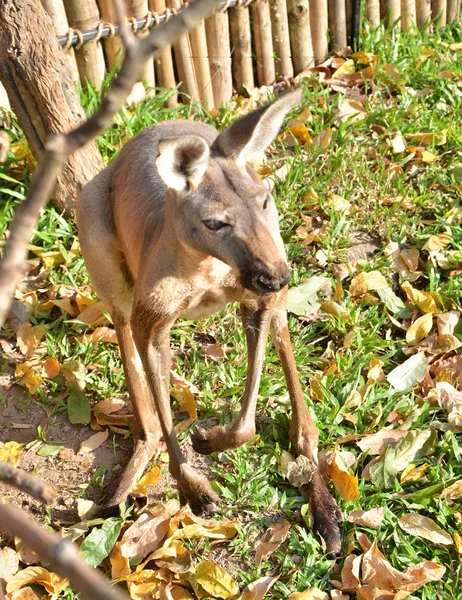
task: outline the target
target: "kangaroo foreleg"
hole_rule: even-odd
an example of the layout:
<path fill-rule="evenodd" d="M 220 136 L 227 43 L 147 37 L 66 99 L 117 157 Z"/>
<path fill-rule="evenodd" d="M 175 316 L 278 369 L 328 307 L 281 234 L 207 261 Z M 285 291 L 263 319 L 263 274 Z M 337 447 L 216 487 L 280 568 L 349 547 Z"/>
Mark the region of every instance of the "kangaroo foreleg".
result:
<path fill-rule="evenodd" d="M 245 389 L 239 414 L 233 424 L 229 426 L 218 426 L 208 430 L 198 430 L 192 437 L 193 448 L 201 454 L 209 454 L 216 451 L 221 451 L 238 447 L 251 440 L 255 434 L 255 415 L 257 398 L 271 318 L 273 301 L 271 300 L 268 304 L 253 310 L 241 304 L 241 316 L 244 326 L 248 349 L 248 369 Z"/>
<path fill-rule="evenodd" d="M 317 428 L 312 419 L 305 401 L 290 340 L 285 305 L 281 306 L 283 298 L 280 298 L 281 304 L 275 309 L 271 323 L 271 333 L 281 361 L 288 387 L 292 408 L 292 420 L 289 433 L 292 446 L 297 454 L 307 456 L 312 462 L 315 468 L 311 481 L 302 487 L 302 493 L 309 495 L 310 508 L 313 518 L 313 529 L 324 539 L 328 552 L 338 554 L 341 550 L 341 538 L 339 524 L 341 520 L 341 512 L 336 502 L 327 489 L 317 466 L 317 447 L 319 434 Z"/>

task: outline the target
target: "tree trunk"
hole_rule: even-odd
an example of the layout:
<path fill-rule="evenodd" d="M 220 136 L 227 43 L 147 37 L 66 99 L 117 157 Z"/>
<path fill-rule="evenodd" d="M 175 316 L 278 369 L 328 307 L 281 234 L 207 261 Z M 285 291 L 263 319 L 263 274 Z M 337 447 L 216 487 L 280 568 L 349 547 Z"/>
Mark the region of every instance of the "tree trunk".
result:
<path fill-rule="evenodd" d="M 84 119 L 84 113 L 79 101 L 65 63 L 61 49 L 57 43 L 53 23 L 43 8 L 39 0 L 1 0 L 0 5 L 0 79 L 8 94 L 10 102 L 35 157 L 40 158 L 47 138 L 51 135 L 60 132 L 67 132 Z M 58 180 L 53 200 L 57 209 L 70 215 L 74 209 L 77 195 L 87 182 L 105 166 L 93 142 L 73 155 L 66 165 Z"/>

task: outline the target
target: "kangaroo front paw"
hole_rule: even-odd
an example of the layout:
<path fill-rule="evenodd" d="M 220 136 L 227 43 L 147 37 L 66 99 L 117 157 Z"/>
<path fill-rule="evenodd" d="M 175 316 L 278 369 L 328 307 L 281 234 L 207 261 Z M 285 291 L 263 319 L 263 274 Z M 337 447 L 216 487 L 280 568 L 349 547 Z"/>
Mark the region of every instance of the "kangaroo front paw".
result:
<path fill-rule="evenodd" d="M 223 426 L 216 426 L 209 430 L 199 429 L 191 435 L 191 439 L 194 450 L 200 454 L 211 454 L 212 452 L 223 451 L 239 447 L 245 443 L 249 442 L 255 436 L 255 429 L 247 429 L 235 430 L 229 429 Z"/>
<path fill-rule="evenodd" d="M 199 515 L 209 516 L 216 512 L 216 505 L 219 501 L 218 495 L 213 491 L 207 478 L 203 475 L 195 470 L 187 464 L 183 464 L 180 468 L 180 473 L 177 480 L 181 504 L 189 503 L 190 507 L 194 514 Z"/>

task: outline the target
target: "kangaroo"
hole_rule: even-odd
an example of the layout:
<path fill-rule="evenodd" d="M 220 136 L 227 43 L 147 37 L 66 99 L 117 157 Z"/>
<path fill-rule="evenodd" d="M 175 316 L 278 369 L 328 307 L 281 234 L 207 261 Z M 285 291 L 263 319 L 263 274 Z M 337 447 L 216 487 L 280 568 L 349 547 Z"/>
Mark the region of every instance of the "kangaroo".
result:
<path fill-rule="evenodd" d="M 118 337 L 127 385 L 134 412 L 134 451 L 124 472 L 105 498 L 106 507 L 122 503 L 142 474 L 162 436 L 168 449 L 170 474 L 177 480 L 181 503 L 188 502 L 195 513 L 210 510 L 218 499 L 205 476 L 187 464 L 174 431 L 169 397 L 170 329 L 178 318 L 199 319 L 215 313 L 231 302 L 238 302 L 248 347 L 248 372 L 240 413 L 230 426 L 197 431 L 191 436 L 195 451 L 204 454 L 236 448 L 254 438 L 256 402 L 269 330 L 279 355 L 289 390 L 292 409 L 290 438 L 294 451 L 309 458 L 315 467 L 312 478 L 303 490 L 309 492 L 314 531 L 323 538 L 330 553 L 340 553 L 340 510 L 327 489 L 317 466 L 318 432 L 305 402 L 289 337 L 286 308 L 289 272 L 274 199 L 249 162 L 266 149 L 276 136 L 288 111 L 301 102 L 302 92 L 300 88 L 284 94 L 271 103 L 242 117 L 221 133 L 205 123 L 183 120 L 163 122 L 149 127 L 127 143 L 117 158 L 85 187 L 78 202 L 77 219 L 81 248 L 96 291 L 110 311 Z"/>

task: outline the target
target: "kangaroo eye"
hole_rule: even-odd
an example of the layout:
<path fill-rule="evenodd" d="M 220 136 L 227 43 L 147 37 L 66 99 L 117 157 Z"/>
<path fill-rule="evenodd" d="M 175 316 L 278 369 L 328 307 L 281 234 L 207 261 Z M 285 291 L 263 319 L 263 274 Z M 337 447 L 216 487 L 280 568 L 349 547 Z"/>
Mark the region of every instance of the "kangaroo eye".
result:
<path fill-rule="evenodd" d="M 263 209 L 266 210 L 268 205 L 268 197 L 266 197 L 264 202 L 263 205 Z"/>
<path fill-rule="evenodd" d="M 212 231 L 217 231 L 229 226 L 228 223 L 219 220 L 213 219 L 209 219 L 211 220 L 204 220 L 203 223 L 206 228 Z"/>

